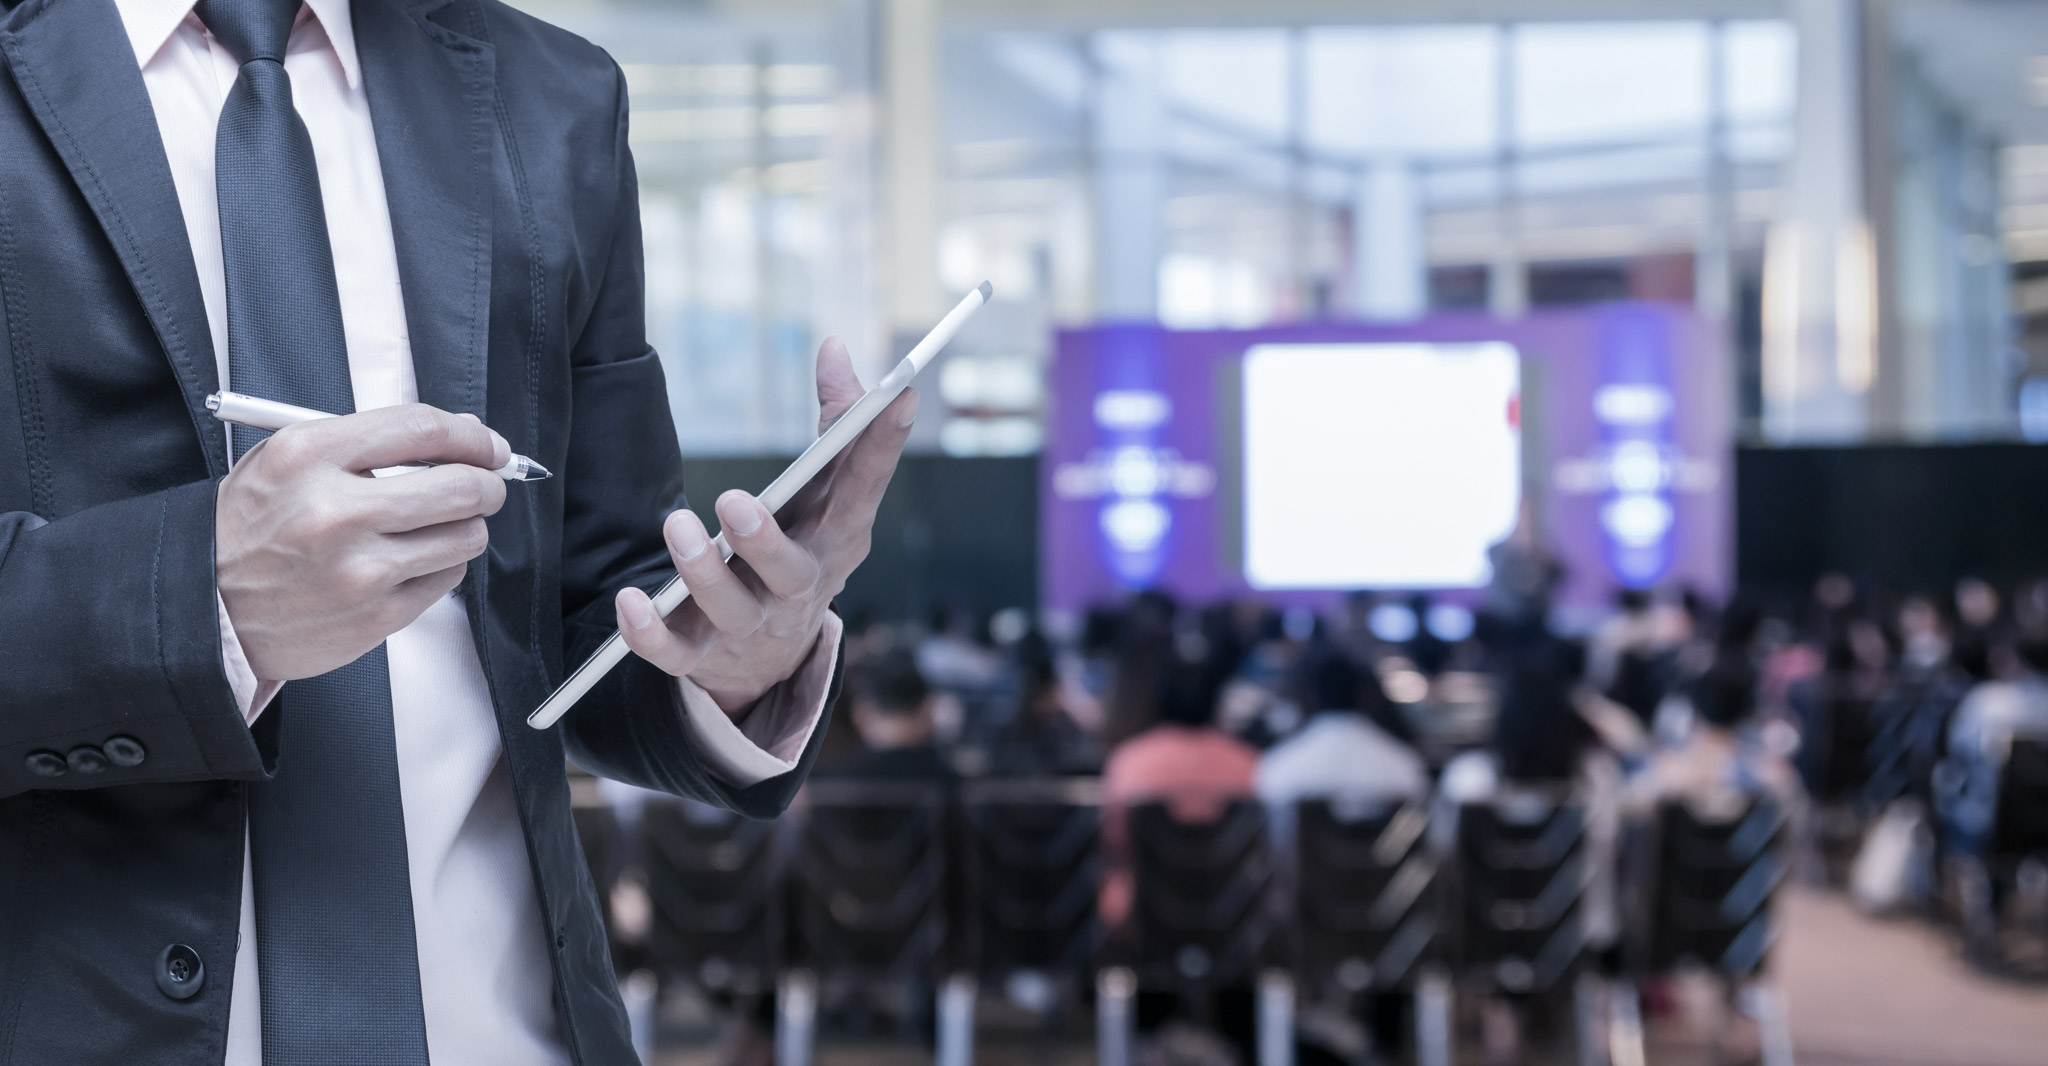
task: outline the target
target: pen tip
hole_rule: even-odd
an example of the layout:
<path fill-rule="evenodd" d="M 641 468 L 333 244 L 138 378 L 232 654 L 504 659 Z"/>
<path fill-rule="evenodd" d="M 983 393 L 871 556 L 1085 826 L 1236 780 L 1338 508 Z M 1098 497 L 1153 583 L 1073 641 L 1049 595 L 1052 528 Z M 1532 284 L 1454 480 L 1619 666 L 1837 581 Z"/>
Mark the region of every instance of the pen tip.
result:
<path fill-rule="evenodd" d="M 980 294 L 985 303 L 992 296 L 992 285 L 986 280 L 979 285 L 977 290 Z"/>
<path fill-rule="evenodd" d="M 552 477 L 552 472 L 538 463 L 528 459 L 525 464 L 525 476 L 524 480 L 531 481 L 545 480 Z"/>

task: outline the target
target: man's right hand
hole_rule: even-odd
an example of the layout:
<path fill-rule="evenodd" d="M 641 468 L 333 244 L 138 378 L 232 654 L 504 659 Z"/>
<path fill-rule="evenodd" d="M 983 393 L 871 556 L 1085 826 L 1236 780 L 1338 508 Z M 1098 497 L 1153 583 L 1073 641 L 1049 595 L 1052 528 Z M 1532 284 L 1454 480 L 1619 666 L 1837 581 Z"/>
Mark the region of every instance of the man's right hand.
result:
<path fill-rule="evenodd" d="M 474 418 L 415 403 L 289 426 L 251 449 L 221 483 L 216 504 L 216 584 L 249 666 L 264 681 L 286 681 L 320 675 L 352 662 L 413 620 L 461 582 L 468 561 L 483 553 L 489 540 L 484 520 L 504 503 L 506 484 L 491 471 L 509 462 L 509 444 Z M 384 478 L 369 475 L 373 470 L 421 460 L 444 464 Z"/>

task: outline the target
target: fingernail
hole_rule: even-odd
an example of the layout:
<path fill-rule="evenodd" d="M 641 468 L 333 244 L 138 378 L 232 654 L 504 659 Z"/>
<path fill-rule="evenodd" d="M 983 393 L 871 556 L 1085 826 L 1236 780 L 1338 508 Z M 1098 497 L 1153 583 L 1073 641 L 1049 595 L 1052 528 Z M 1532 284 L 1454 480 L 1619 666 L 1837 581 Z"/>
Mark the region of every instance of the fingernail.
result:
<path fill-rule="evenodd" d="M 657 620 L 649 602 L 644 597 L 628 595 L 620 598 L 619 602 L 620 610 L 630 628 L 636 631 L 645 630 Z"/>
<path fill-rule="evenodd" d="M 909 400 L 898 419 L 899 428 L 908 428 L 913 424 L 920 400 L 919 394 L 914 389 L 907 392 Z"/>
<path fill-rule="evenodd" d="M 490 431 L 493 444 L 493 453 L 494 467 L 501 467 L 510 461 L 511 453 L 509 442 L 495 431 Z"/>
<path fill-rule="evenodd" d="M 700 522 L 686 516 L 678 519 L 672 524 L 673 550 L 680 561 L 689 562 L 702 555 L 709 545 L 709 541 Z"/>
<path fill-rule="evenodd" d="M 736 502 L 720 512 L 727 528 L 737 536 L 749 536 L 759 531 L 765 513 L 758 501 L 740 494 L 735 495 Z"/>

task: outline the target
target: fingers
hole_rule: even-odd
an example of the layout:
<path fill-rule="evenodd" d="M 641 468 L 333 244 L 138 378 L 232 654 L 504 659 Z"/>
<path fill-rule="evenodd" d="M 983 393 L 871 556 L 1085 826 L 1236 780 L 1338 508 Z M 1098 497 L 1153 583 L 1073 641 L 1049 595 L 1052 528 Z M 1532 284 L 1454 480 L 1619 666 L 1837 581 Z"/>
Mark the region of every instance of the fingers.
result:
<path fill-rule="evenodd" d="M 745 560 L 769 592 L 782 597 L 797 597 L 813 591 L 823 571 L 816 557 L 807 548 L 788 537 L 763 505 L 750 495 L 738 489 L 722 494 L 716 505 L 722 528 L 736 555 Z"/>
<path fill-rule="evenodd" d="M 915 389 L 907 389 L 879 415 L 841 457 L 840 468 L 834 475 L 831 492 L 834 509 L 845 507 L 848 514 L 866 523 L 871 523 L 880 501 L 892 477 L 914 421 L 919 399 Z"/>
<path fill-rule="evenodd" d="M 817 390 L 820 407 L 820 433 L 836 422 L 864 393 L 845 344 L 838 337 L 829 337 L 820 346 L 817 363 Z"/>
<path fill-rule="evenodd" d="M 756 592 L 732 572 L 712 543 L 701 521 L 687 509 L 671 513 L 663 528 L 674 564 L 706 619 L 719 630 L 737 636 L 745 636 L 759 629 L 765 617 L 765 608 Z"/>
<path fill-rule="evenodd" d="M 474 517 L 394 534 L 383 539 L 382 547 L 388 552 L 396 571 L 395 577 L 401 581 L 439 572 L 465 564 L 485 551 L 490 543 L 484 518 Z"/>
<path fill-rule="evenodd" d="M 443 411 L 424 404 L 409 404 L 374 410 L 287 427 L 273 436 L 273 454 L 281 448 L 360 472 L 416 461 L 463 464 L 494 470 L 510 460 L 508 442 L 474 418 Z"/>
<path fill-rule="evenodd" d="M 447 464 L 395 476 L 365 480 L 360 489 L 372 502 L 375 509 L 371 526 L 378 532 L 397 533 L 497 513 L 506 501 L 507 485 L 503 479 L 479 467 L 460 464 Z"/>
<path fill-rule="evenodd" d="M 401 583 L 396 590 L 398 598 L 407 602 L 417 601 L 418 609 L 422 610 L 433 601 L 451 592 L 459 586 L 467 571 L 467 563 L 459 563 L 440 570 L 418 576 Z"/>
<path fill-rule="evenodd" d="M 682 677 L 694 669 L 702 657 L 700 649 L 664 625 L 647 593 L 635 587 L 627 587 L 619 592 L 615 599 L 619 633 L 631 651 L 670 676 Z"/>
<path fill-rule="evenodd" d="M 457 564 L 438 571 L 412 578 L 398 585 L 389 599 L 394 614 L 389 620 L 391 633 L 409 624 L 434 603 L 457 588 L 466 574 L 467 564 Z"/>

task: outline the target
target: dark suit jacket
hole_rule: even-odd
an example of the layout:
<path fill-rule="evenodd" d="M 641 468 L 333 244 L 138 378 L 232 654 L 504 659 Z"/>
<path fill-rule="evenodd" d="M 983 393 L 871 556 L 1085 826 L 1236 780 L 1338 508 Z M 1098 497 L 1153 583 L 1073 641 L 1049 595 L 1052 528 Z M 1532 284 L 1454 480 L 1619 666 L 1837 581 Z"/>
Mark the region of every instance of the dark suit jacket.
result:
<path fill-rule="evenodd" d="M 0 437 L 0 1064 L 203 1064 L 222 1062 L 240 901 L 245 786 L 287 760 L 243 724 L 224 676 L 212 575 L 214 495 L 226 463 L 223 430 L 202 408 L 216 365 L 182 214 L 138 66 L 111 0 L 0 0 Z M 391 210 L 421 399 L 448 410 L 473 412 L 560 476 L 513 489 L 462 589 L 494 702 L 550 946 L 561 1029 L 580 1064 L 633 1061 L 596 903 L 570 818 L 564 755 L 604 775 L 770 817 L 784 808 L 808 767 L 736 792 L 709 778 L 685 742 L 667 678 L 633 659 L 553 731 L 531 731 L 522 718 L 611 628 L 613 589 L 659 582 L 667 565 L 658 523 L 684 496 L 660 364 L 644 339 L 640 235 L 622 76 L 600 49 L 491 0 L 355 0 L 353 17 Z M 158 955 L 171 943 L 193 947 L 206 968 L 199 994 L 175 1000 L 157 987 Z"/>

